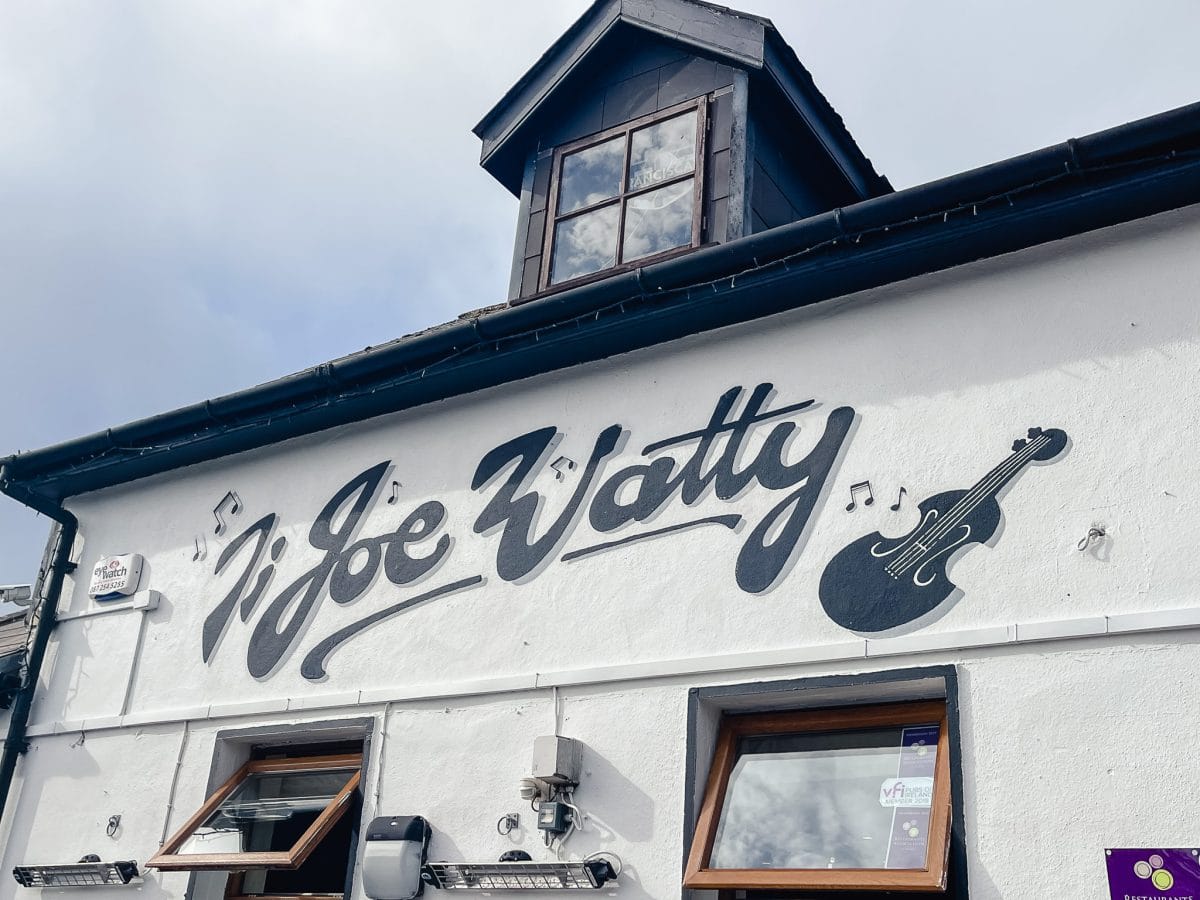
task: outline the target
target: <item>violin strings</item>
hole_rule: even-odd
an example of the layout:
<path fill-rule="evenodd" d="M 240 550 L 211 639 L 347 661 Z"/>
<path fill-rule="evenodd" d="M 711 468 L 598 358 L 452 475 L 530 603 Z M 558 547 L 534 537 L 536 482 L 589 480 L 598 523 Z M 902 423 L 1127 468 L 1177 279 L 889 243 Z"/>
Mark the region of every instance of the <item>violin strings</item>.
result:
<path fill-rule="evenodd" d="M 1010 457 L 990 472 L 953 506 L 942 519 L 936 521 L 928 533 L 922 536 L 925 541 L 915 539 L 901 556 L 886 568 L 889 574 L 900 575 L 928 553 L 931 548 L 955 527 L 967 515 L 976 508 L 993 489 L 1001 484 L 1024 465 L 1027 460 L 1043 445 L 1035 442 L 1036 446 L 1031 445 Z"/>
<path fill-rule="evenodd" d="M 915 538 L 912 545 L 895 561 L 885 568 L 890 574 L 901 575 L 931 549 L 933 545 L 951 531 L 961 520 L 978 506 L 987 495 L 1009 478 L 1018 470 L 1049 441 L 1048 437 L 1040 436 L 1019 453 L 1015 453 L 989 473 L 949 510 L 946 516 L 936 522 L 927 534 L 923 536 L 929 542 L 927 547 Z"/>
<path fill-rule="evenodd" d="M 885 571 L 896 576 L 902 574 L 929 551 L 935 543 L 947 534 L 984 500 L 986 496 L 1001 485 L 1020 469 L 1044 446 L 1051 440 L 1044 434 L 1029 443 L 1019 452 L 1014 454 L 990 472 L 953 506 L 946 516 L 936 522 L 925 536 L 929 546 L 924 546 L 918 536 L 898 559 L 885 566 Z"/>

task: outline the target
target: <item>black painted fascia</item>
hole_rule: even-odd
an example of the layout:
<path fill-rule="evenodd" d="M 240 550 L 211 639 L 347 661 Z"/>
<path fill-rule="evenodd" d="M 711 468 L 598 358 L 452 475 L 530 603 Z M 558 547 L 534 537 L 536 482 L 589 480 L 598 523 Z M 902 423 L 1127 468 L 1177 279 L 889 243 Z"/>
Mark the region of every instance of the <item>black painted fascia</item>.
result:
<path fill-rule="evenodd" d="M 711 247 L 518 306 L 503 308 L 374 348 L 253 388 L 5 460 L 0 490 L 19 499 L 32 491 L 49 502 L 330 428 L 677 339 L 1168 210 L 1200 202 L 1200 104 L 1195 104 L 928 184 L 873 199 L 738 240 Z"/>

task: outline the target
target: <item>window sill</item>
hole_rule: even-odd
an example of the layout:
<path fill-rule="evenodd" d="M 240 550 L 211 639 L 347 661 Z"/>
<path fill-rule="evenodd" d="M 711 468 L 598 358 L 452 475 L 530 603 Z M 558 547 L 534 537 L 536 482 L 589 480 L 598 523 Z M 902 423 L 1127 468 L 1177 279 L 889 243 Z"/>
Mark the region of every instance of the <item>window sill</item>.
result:
<path fill-rule="evenodd" d="M 527 296 L 516 298 L 510 301 L 510 306 L 516 306 L 539 300 L 580 287 L 598 282 L 617 275 L 626 274 L 653 264 L 677 258 L 698 250 L 713 246 L 715 241 L 703 244 L 676 248 L 639 259 L 630 263 L 605 269 L 594 273 L 547 287 Z"/>

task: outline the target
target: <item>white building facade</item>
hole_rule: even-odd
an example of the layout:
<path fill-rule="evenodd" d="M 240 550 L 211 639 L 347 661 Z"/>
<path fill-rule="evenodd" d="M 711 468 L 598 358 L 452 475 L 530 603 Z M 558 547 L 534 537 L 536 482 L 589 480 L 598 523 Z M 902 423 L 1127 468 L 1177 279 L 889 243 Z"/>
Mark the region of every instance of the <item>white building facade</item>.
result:
<path fill-rule="evenodd" d="M 467 864 L 524 849 L 535 863 L 603 856 L 617 875 L 598 890 L 624 898 L 679 898 L 723 723 L 742 714 L 930 706 L 943 709 L 939 797 L 918 802 L 934 841 L 945 810 L 946 895 L 976 899 L 1106 895 L 1105 847 L 1187 847 L 1196 842 L 1192 727 L 1199 698 L 1200 579 L 1189 562 L 1195 511 L 1200 352 L 1200 217 L 1192 159 L 1160 153 L 1162 141 L 1195 142 L 1200 119 L 1194 111 L 1118 148 L 1123 132 L 1092 140 L 1094 150 L 1138 160 L 1132 169 L 1040 187 L 1010 166 L 1011 193 L 999 201 L 962 175 L 956 197 L 895 193 L 919 237 L 844 213 L 844 237 L 819 241 L 785 225 L 787 248 L 769 260 L 730 256 L 754 236 L 690 256 L 718 262 L 679 285 L 596 301 L 595 319 L 650 332 L 642 343 L 587 330 L 583 306 L 502 336 L 480 317 L 478 349 L 448 348 L 431 370 L 502 353 L 511 375 L 424 398 L 239 449 L 199 450 L 200 437 L 51 460 L 35 471 L 9 459 L 6 484 L 48 496 L 77 521 L 47 649 L 3 818 L 3 868 L 71 863 L 86 855 L 139 862 L 140 885 L 90 887 L 86 897 L 215 898 L 231 895 L 229 871 L 146 867 L 224 781 L 265 750 L 360 754 L 345 896 L 363 898 L 367 824 L 380 817 L 421 815 L 433 827 L 427 860 Z M 557 734 L 577 741 L 582 753 L 570 832 L 549 849 L 517 782 L 530 774 L 535 738 Z M 120 553 L 145 560 L 134 594 L 115 600 L 88 595 L 94 567 Z M 770 806 L 744 840 L 787 847 L 788 815 Z M 193 436 L 260 430 L 271 416 L 260 411 L 189 430 Z M 659 338 L 657 296 L 705 325 Z M 985 217 L 1014 244 L 971 249 Z M 542 336 L 564 355 L 525 367 Z M 419 385 L 422 360 L 387 376 Z M 754 888 L 785 890 L 753 881 L 720 887 L 729 897 Z M 833 804 L 831 815 L 854 826 L 854 809 Z M 4 896 L 38 896 L 8 880 Z M 508 310 L 561 302 L 561 292 Z M 892 820 L 880 840 L 899 847 Z"/>

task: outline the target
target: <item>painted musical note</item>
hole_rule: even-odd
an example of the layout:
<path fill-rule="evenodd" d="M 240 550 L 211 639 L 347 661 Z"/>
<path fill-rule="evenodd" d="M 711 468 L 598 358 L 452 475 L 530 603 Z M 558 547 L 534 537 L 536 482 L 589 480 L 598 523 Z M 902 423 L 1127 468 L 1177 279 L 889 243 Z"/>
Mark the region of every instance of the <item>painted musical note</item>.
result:
<path fill-rule="evenodd" d="M 906 488 L 902 486 L 899 491 L 897 502 L 890 506 L 890 510 L 894 512 L 899 510 L 901 506 L 902 500 L 906 493 Z"/>
<path fill-rule="evenodd" d="M 229 515 L 236 515 L 241 511 L 242 505 L 241 501 L 235 491 L 228 491 L 212 511 L 217 523 L 213 533 L 220 535 L 226 530 L 226 523 L 222 515 L 222 510 L 227 507 Z"/>
<path fill-rule="evenodd" d="M 202 560 L 206 557 L 207 549 L 206 544 L 206 540 L 203 534 L 199 534 L 194 538 L 195 550 L 192 560 L 194 562 Z"/>
<path fill-rule="evenodd" d="M 846 506 L 846 512 L 853 512 L 857 507 L 857 495 L 861 492 L 865 491 L 868 496 L 863 505 L 871 506 L 874 501 L 873 492 L 869 480 L 865 480 L 860 482 L 853 484 L 850 489 L 851 502 Z"/>
<path fill-rule="evenodd" d="M 399 489 L 403 486 L 399 481 L 393 480 L 392 483 L 392 493 L 387 502 L 389 504 L 395 504 L 398 500 Z"/>
<path fill-rule="evenodd" d="M 561 481 L 566 477 L 560 467 L 565 464 L 566 470 L 572 470 L 576 467 L 576 463 L 572 460 L 564 456 L 561 456 L 551 463 L 551 467 L 555 472 L 556 480 Z"/>

